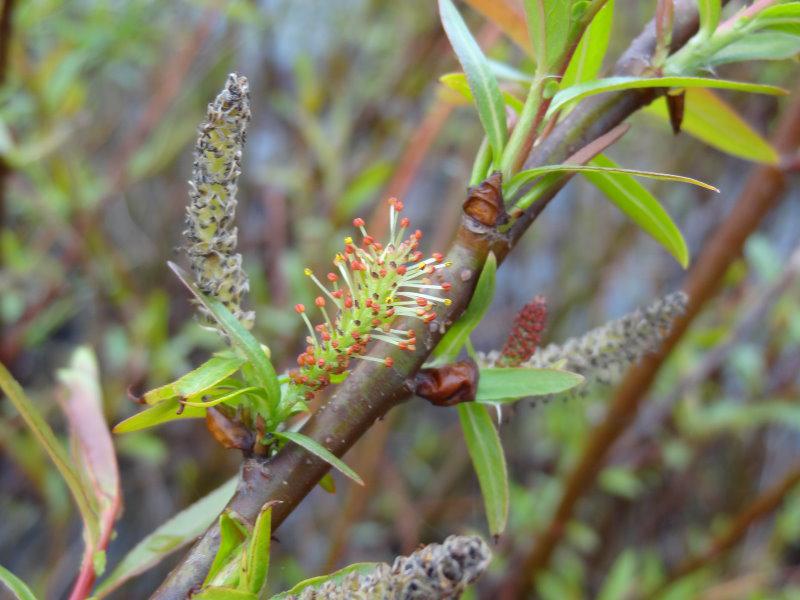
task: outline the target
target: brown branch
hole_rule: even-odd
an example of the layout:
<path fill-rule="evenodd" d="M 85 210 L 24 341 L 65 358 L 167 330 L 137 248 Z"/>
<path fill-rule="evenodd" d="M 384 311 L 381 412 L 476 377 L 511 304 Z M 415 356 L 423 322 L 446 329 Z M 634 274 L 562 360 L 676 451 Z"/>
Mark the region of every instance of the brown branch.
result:
<path fill-rule="evenodd" d="M 663 363 L 708 300 L 712 298 L 729 266 L 740 255 L 744 242 L 781 198 L 786 185 L 784 172 L 777 166 L 760 166 L 753 171 L 729 215 L 716 231 L 699 255 L 698 261 L 689 273 L 684 289 L 689 297 L 686 313 L 674 322 L 673 328 L 658 353 L 648 357 L 630 371 L 619 387 L 603 421 L 592 431 L 579 461 L 567 477 L 563 494 L 551 522 L 522 561 L 518 579 L 512 585 L 516 595 L 508 597 L 523 597 L 533 584 L 534 577 L 547 567 L 579 500 L 592 485 L 611 447 L 633 421 L 640 406 Z M 777 127 L 773 143 L 782 155 L 793 151 L 800 142 L 800 93 L 796 95 Z"/>
<path fill-rule="evenodd" d="M 301 432 L 322 444 L 337 456 L 342 456 L 386 412 L 407 398 L 413 382 L 413 378 L 441 337 L 443 330 L 461 314 L 469 302 L 479 273 L 490 249 L 502 259 L 566 182 L 566 176 L 516 222 L 508 236 L 499 234 L 495 228 L 482 226 L 464 215 L 455 241 L 448 253 L 452 275 L 451 306 L 432 327 L 414 325 L 419 342 L 415 353 L 400 353 L 381 345 L 376 351 L 394 357 L 394 367 L 390 369 L 364 362 L 341 384 L 328 402 L 312 415 Z M 277 528 L 328 471 L 330 465 L 294 445 L 288 445 L 269 460 L 245 459 L 241 471 L 240 482 L 229 507 L 246 520 L 254 520 L 264 503 L 271 500 L 281 501 L 273 510 L 273 528 Z M 527 164 L 540 165 L 561 162 L 589 143 L 616 127 L 626 118 L 657 96 L 657 90 L 620 92 L 593 97 L 582 103 L 535 149 Z M 213 559 L 219 543 L 219 531 L 216 524 L 210 527 L 153 595 L 157 599 L 181 600 L 202 581 Z M 634 74 L 644 72 L 655 44 L 654 29 L 652 22 L 633 43 L 618 65 L 617 74 Z M 694 0 L 680 0 L 676 3 L 675 34 L 676 45 L 684 44 L 697 28 L 697 15 Z"/>
<path fill-rule="evenodd" d="M 760 495 L 733 518 L 730 525 L 717 537 L 712 540 L 707 549 L 686 559 L 667 575 L 666 581 L 657 589 L 646 597 L 655 598 L 670 585 L 683 577 L 700 569 L 716 560 L 719 556 L 732 549 L 742 540 L 751 525 L 770 514 L 779 507 L 786 495 L 790 493 L 800 481 L 800 465 L 795 465 L 779 482 Z"/>

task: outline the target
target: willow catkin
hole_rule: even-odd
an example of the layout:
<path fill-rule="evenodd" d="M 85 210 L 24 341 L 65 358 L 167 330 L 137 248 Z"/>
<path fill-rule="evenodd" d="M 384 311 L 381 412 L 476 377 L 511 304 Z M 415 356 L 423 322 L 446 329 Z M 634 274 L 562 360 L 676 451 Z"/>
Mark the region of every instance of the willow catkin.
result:
<path fill-rule="evenodd" d="M 246 137 L 246 128 L 250 118 L 249 87 L 247 78 L 234 73 L 229 75 L 224 89 L 208 107 L 207 118 L 199 127 L 199 136 L 195 145 L 192 178 L 190 182 L 190 202 L 187 208 L 185 236 L 188 242 L 186 248 L 198 288 L 204 293 L 218 300 L 247 328 L 252 327 L 254 312 L 242 310 L 241 302 L 249 287 L 248 278 L 242 268 L 242 256 L 236 252 L 238 233 L 234 223 L 236 207 L 237 181 L 240 174 L 241 156 Z M 206 308 L 200 306 L 201 317 L 210 325 L 214 322 Z"/>
<path fill-rule="evenodd" d="M 406 557 L 402 556 L 396 558 L 392 566 L 382 563 L 368 573 L 351 573 L 338 581 L 329 581 L 318 587 L 306 589 L 298 595 L 288 596 L 287 600 L 447 600 L 459 598 L 468 585 L 477 580 L 487 567 L 491 559 L 491 551 L 484 540 L 476 536 L 450 536 L 441 544 L 430 544 Z"/>

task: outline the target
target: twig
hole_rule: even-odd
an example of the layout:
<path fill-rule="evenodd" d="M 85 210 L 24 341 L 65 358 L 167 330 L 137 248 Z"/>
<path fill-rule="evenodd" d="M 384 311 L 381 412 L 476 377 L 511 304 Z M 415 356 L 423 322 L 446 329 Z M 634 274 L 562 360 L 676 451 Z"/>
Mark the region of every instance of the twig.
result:
<path fill-rule="evenodd" d="M 676 345 L 705 304 L 715 293 L 728 267 L 739 255 L 746 240 L 780 199 L 785 188 L 785 173 L 775 166 L 760 166 L 753 171 L 733 209 L 700 254 L 699 259 L 690 272 L 684 288 L 690 298 L 686 313 L 674 322 L 673 328 L 658 353 L 646 358 L 635 368 L 631 370 L 619 387 L 604 419 L 592 432 L 579 461 L 567 477 L 563 494 L 551 522 L 521 563 L 520 575 L 515 587 L 520 598 L 532 587 L 534 576 L 546 568 L 578 501 L 593 484 L 610 448 L 633 421 L 641 404 L 665 359 Z M 774 144 L 780 153 L 790 153 L 800 142 L 800 94 L 794 98 L 776 129 Z"/>
<path fill-rule="evenodd" d="M 500 234 L 495 228 L 484 226 L 464 215 L 456 238 L 447 255 L 453 275 L 451 294 L 452 304 L 432 329 L 414 325 L 419 342 L 414 353 L 399 353 L 380 345 L 377 351 L 394 357 L 394 367 L 390 369 L 367 362 L 360 364 L 340 386 L 327 403 L 312 415 L 301 432 L 322 444 L 337 456 L 343 455 L 387 411 L 408 398 L 411 379 L 440 339 L 445 326 L 457 319 L 469 302 L 479 273 L 490 249 L 502 259 L 569 178 L 565 177 L 516 221 L 508 236 Z M 254 520 L 264 503 L 270 500 L 282 501 L 273 510 L 273 529 L 277 528 L 328 471 L 331 466 L 295 445 L 288 445 L 269 460 L 246 459 L 242 466 L 240 482 L 229 507 L 246 520 Z M 659 92 L 652 90 L 622 92 L 593 97 L 580 104 L 533 153 L 527 164 L 540 165 L 562 161 L 586 145 L 619 125 L 624 119 L 656 97 Z M 212 525 L 157 590 L 152 598 L 177 600 L 185 598 L 191 589 L 201 583 L 213 559 L 219 543 L 219 528 Z M 617 72 L 632 74 L 645 67 L 655 45 L 654 28 L 651 23 L 624 55 Z M 683 44 L 697 30 L 697 13 L 695 0 L 680 0 L 676 3 L 675 40 Z"/>

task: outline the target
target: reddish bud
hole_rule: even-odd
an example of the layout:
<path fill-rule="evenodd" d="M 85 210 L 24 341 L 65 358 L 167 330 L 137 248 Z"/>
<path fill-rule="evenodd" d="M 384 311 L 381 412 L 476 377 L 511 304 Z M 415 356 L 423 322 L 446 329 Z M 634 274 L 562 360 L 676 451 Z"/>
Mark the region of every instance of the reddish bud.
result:
<path fill-rule="evenodd" d="M 352 223 L 353 223 L 353 226 L 358 227 L 362 227 L 365 225 L 365 221 L 362 218 L 358 217 L 360 218 L 355 218 Z"/>
<path fill-rule="evenodd" d="M 294 308 L 297 313 L 300 314 L 305 312 L 305 308 L 303 304 L 299 303 L 297 304 L 296 304 Z"/>

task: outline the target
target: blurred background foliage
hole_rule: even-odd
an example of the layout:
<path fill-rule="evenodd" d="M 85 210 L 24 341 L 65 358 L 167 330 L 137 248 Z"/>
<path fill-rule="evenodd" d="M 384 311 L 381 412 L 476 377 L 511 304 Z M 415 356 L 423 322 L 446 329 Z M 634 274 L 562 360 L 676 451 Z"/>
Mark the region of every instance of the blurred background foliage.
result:
<path fill-rule="evenodd" d="M 13 17 L 0 34 L 9 50 L 0 89 L 0 356 L 60 432 L 65 428 L 53 396 L 54 374 L 78 344 L 90 344 L 98 353 L 107 419 L 114 423 L 138 410 L 128 397 L 182 375 L 220 343 L 196 325 L 186 294 L 166 267 L 180 241 L 195 128 L 230 70 L 249 76 L 254 111 L 240 181 L 240 247 L 251 282 L 256 336 L 269 344 L 276 365 L 288 369 L 301 347 L 301 324 L 290 307 L 314 299 L 302 267 L 324 268 L 355 215 L 370 217 L 380 230 L 384 197 L 399 195 L 430 250 L 444 250 L 455 228 L 472 159 L 482 134 L 474 112 L 455 100 L 436 80 L 456 67 L 431 0 L 274 0 L 215 2 L 4 0 Z M 765 300 L 762 293 L 784 275 L 788 256 L 800 241 L 800 190 L 795 186 L 759 230 L 663 370 L 641 417 L 616 446 L 594 489 L 583 500 L 536 592 L 543 598 L 624 597 L 630 585 L 642 586 L 704 546 L 759 495 L 799 465 L 800 285 L 793 281 Z M 273 546 L 272 589 L 279 590 L 305 577 L 361 560 L 387 559 L 453 533 L 484 530 L 482 503 L 454 412 L 412 400 L 375 426 L 346 459 L 369 482 L 363 490 L 337 475 L 337 494 L 315 490 L 281 529 Z M 546 341 L 562 341 L 679 287 L 685 274 L 672 258 L 579 179 L 565 189 L 499 271 L 496 301 L 472 338 L 479 351 L 500 347 L 515 312 L 536 294 L 546 295 L 550 310 Z M 0 561 L 46 598 L 63 597 L 81 557 L 80 525 L 63 483 L 6 400 L 0 407 Z M 596 387 L 582 396 L 514 408 L 501 428 L 512 480 L 511 525 L 497 547 L 493 567 L 476 594 L 497 584 L 552 516 L 564 480 L 614 390 Z M 201 422 L 182 422 L 116 439 L 126 507 L 109 552 L 109 566 L 165 519 L 235 474 L 239 456 L 214 444 Z M 672 132 L 645 114 L 634 118 L 635 130 L 610 152 L 625 166 L 689 175 L 717 185 L 719 196 L 687 186 L 648 182 L 685 234 L 693 256 L 733 204 L 751 165 Z M 800 489 L 748 531 L 734 549 L 680 581 L 675 598 L 800 598 Z M 618 2 L 609 56 L 614 59 L 652 14 L 655 2 Z M 796 62 L 724 66 L 723 77 L 792 87 L 797 80 Z M 723 94 L 757 130 L 770 133 L 786 98 Z M 524 65 L 520 51 L 475 13 L 465 11 L 474 32 L 493 58 Z M 115 597 L 144 597 L 171 566 L 168 561 L 119 590 Z M 718 363 L 703 363 L 724 343 Z"/>

